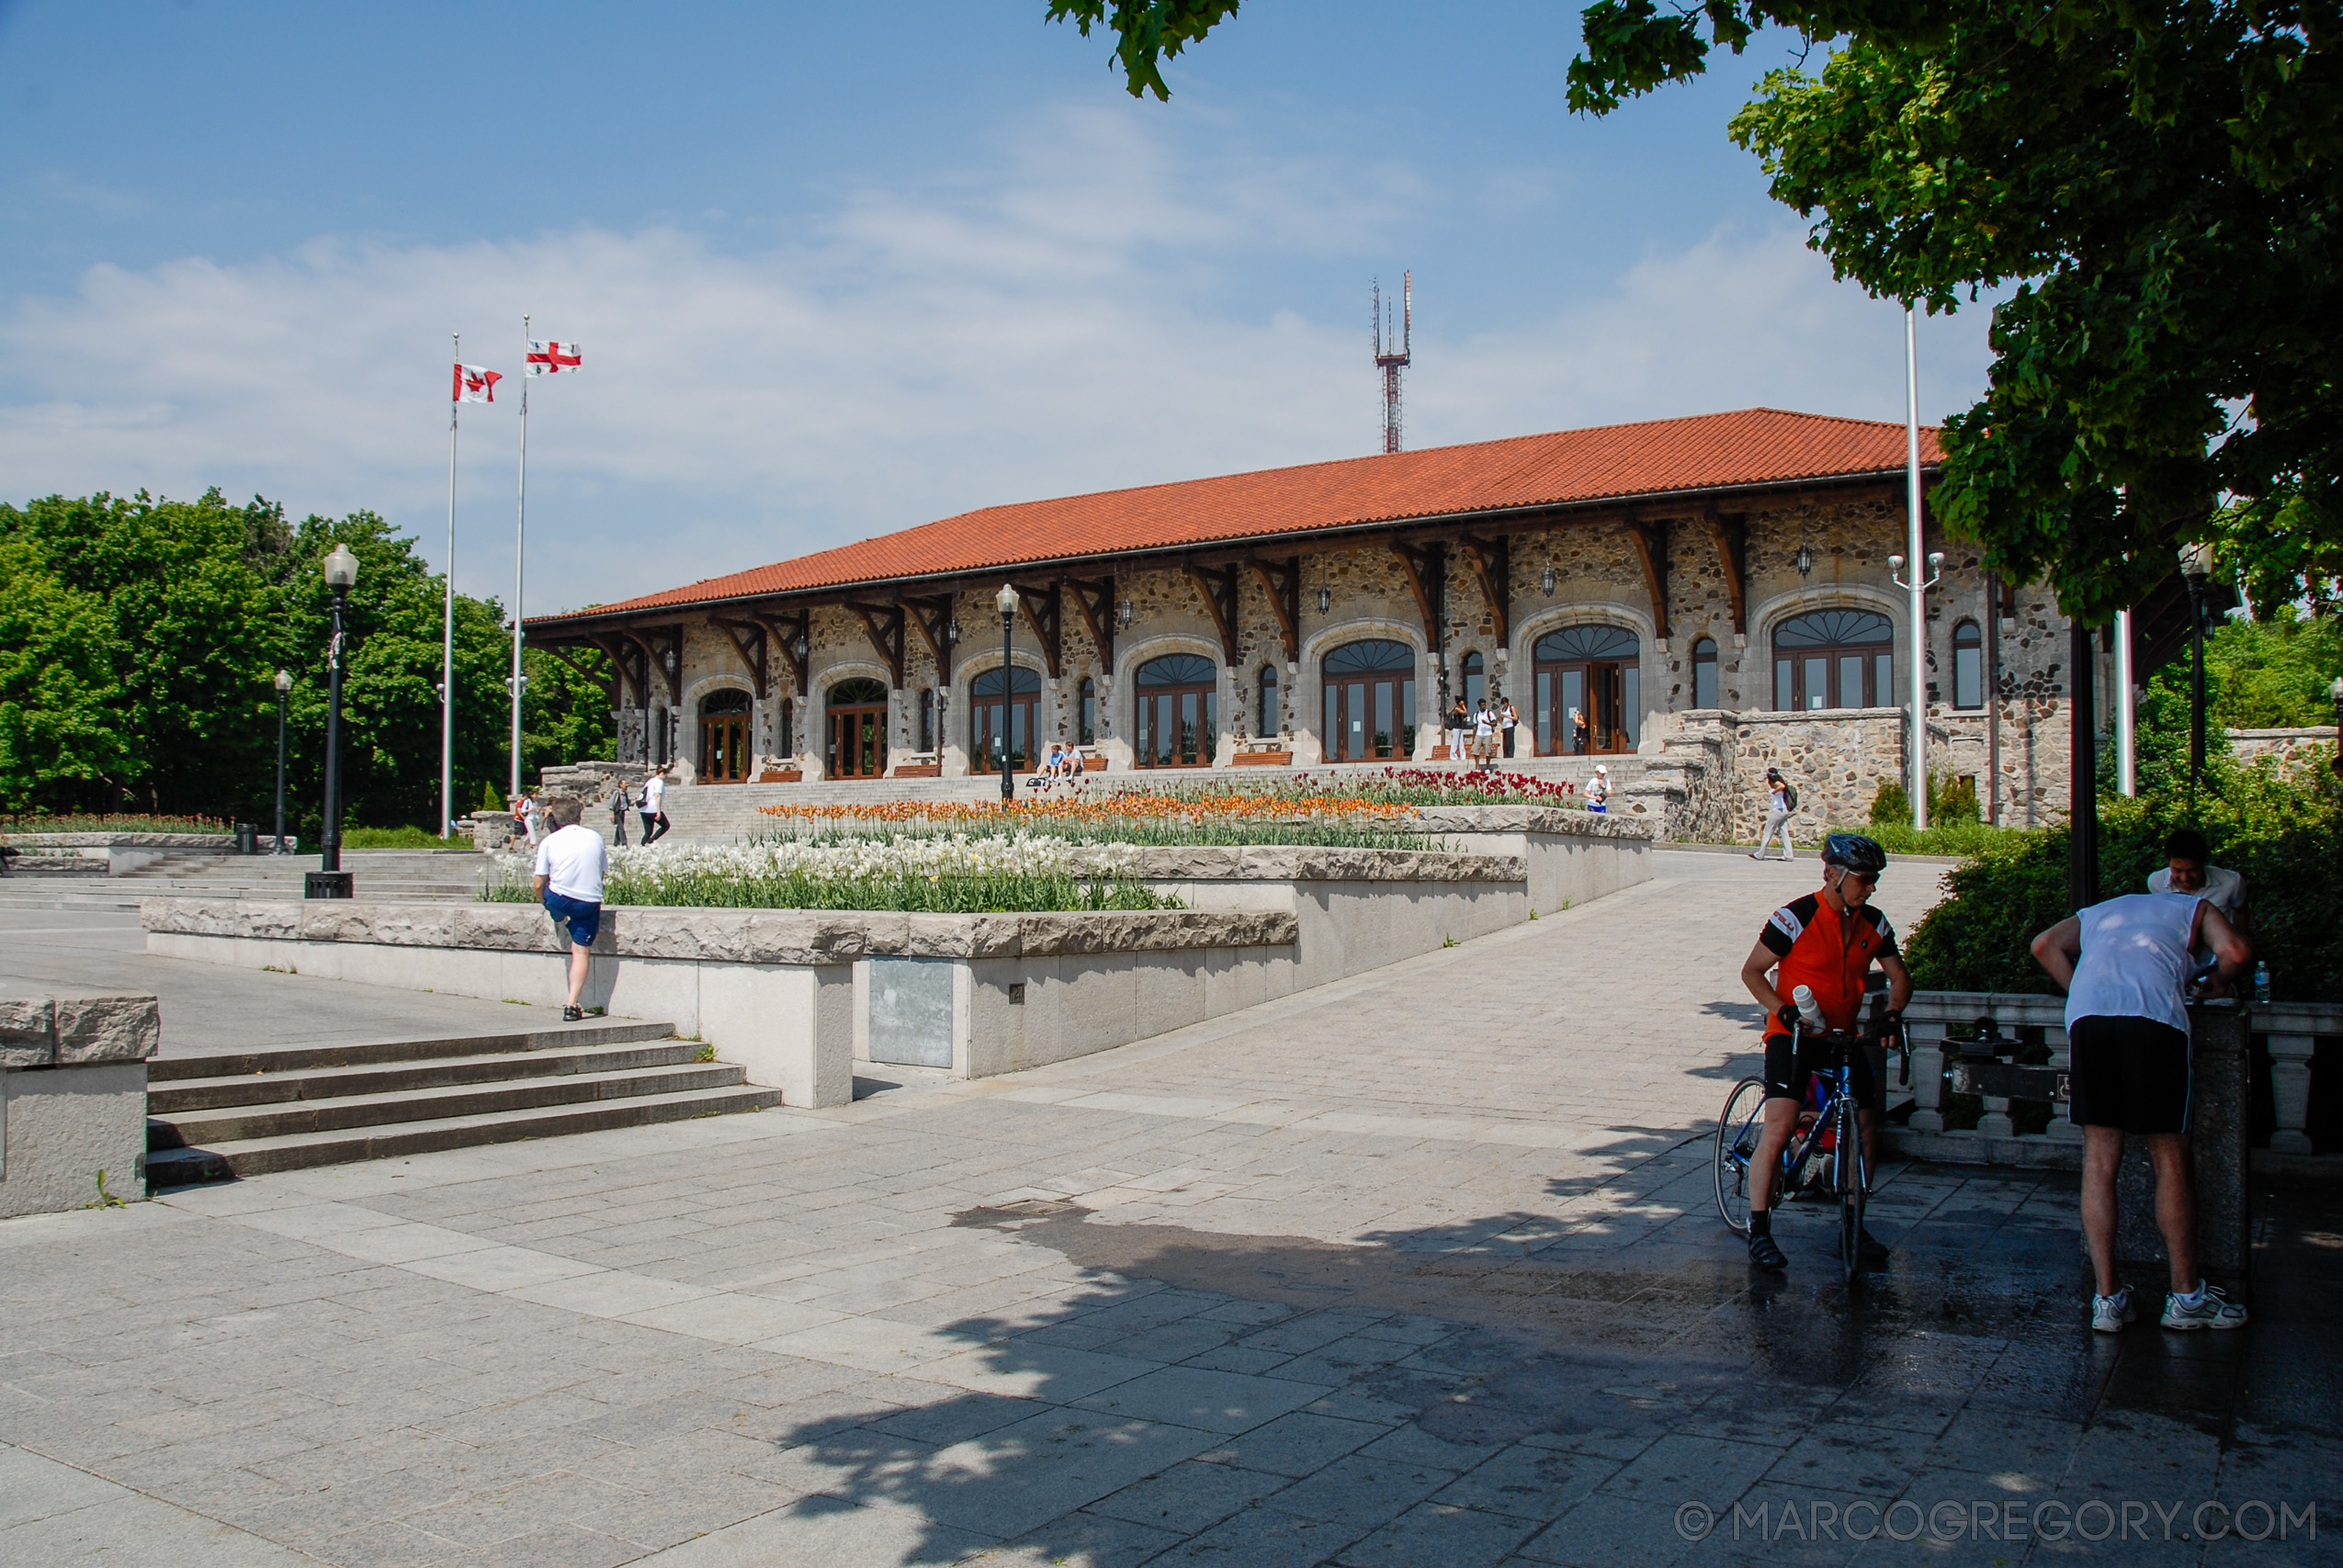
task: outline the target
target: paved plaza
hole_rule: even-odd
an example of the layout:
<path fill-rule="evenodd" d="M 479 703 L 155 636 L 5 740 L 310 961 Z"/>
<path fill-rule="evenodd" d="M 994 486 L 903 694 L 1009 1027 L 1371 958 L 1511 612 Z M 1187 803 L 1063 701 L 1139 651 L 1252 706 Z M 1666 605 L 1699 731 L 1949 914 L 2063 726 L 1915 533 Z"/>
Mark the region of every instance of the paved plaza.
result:
<path fill-rule="evenodd" d="M 1715 1562 L 2283 1563 L 2343 1562 L 2343 1204 L 2313 1190 L 2258 1193 L 2257 1324 L 2240 1335 L 2089 1334 L 2072 1177 L 1902 1166 L 1886 1171 L 1873 1224 L 1897 1254 L 1851 1297 L 1838 1282 L 1828 1214 L 1790 1210 L 1777 1227 L 1794 1260 L 1786 1280 L 1754 1276 L 1713 1209 L 1706 1122 L 1754 1057 L 1756 1013 L 1736 974 L 1768 909 L 1816 883 L 1816 867 L 1663 851 L 1651 884 L 1479 941 L 1109 1054 L 973 1084 L 880 1068 L 851 1108 L 778 1111 L 260 1178 L 129 1207 L 0 1224 L 0 1562 L 209 1564 L 911 1564 L 1384 1568 Z M 11 935 L 49 978 L 117 956 L 115 985 L 172 968 L 191 1020 L 204 987 L 272 982 L 134 956 L 134 927 Z M 369 998 L 451 1021 L 496 1007 L 311 982 L 277 993 L 280 1033 L 362 1028 Z M 1936 868 L 1897 864 L 1881 900 L 1901 928 L 1931 898 Z"/>

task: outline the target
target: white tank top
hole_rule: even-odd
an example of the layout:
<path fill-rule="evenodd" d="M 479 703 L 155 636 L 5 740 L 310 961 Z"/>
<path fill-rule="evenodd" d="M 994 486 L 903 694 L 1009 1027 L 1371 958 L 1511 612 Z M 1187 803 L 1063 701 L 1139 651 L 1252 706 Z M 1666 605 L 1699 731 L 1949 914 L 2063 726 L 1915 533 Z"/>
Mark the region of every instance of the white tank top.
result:
<path fill-rule="evenodd" d="M 2131 1017 L 2150 1019 L 2187 1033 L 2189 1029 L 2184 984 L 2191 967 L 2189 946 L 2200 897 L 2194 895 L 2164 893 L 2122 896 L 2085 908 L 2080 914 L 2081 947 L 2065 1011 L 2066 1027 L 2086 1017 Z"/>

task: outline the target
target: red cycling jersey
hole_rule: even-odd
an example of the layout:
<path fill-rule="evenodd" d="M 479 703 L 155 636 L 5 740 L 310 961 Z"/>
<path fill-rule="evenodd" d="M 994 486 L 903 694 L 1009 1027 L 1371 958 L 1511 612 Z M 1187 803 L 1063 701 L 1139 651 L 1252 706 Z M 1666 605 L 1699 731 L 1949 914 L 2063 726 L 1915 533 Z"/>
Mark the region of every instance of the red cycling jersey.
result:
<path fill-rule="evenodd" d="M 1842 915 L 1817 894 L 1810 894 L 1775 910 L 1761 931 L 1760 941 L 1778 959 L 1774 989 L 1787 1003 L 1799 984 L 1810 987 L 1830 1029 L 1849 1032 L 1857 1026 L 1866 977 L 1875 960 L 1897 955 L 1895 936 L 1885 915 L 1866 904 Z M 1775 1019 L 1767 1020 L 1767 1035 L 1786 1037 L 1789 1032 Z"/>

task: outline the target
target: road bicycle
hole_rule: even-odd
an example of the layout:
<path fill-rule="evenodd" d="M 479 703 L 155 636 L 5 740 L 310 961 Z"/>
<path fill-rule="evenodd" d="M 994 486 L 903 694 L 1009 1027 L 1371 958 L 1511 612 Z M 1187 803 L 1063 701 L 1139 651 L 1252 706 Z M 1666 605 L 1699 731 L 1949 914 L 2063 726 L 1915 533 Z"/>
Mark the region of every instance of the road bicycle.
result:
<path fill-rule="evenodd" d="M 1839 1209 L 1839 1253 L 1851 1285 L 1857 1273 L 1871 1175 L 1861 1135 L 1856 1099 L 1850 1089 L 1850 1051 L 1878 1037 L 1836 1032 L 1808 1036 L 1833 1048 L 1833 1066 L 1813 1071 L 1797 1123 L 1783 1147 L 1774 1186 L 1775 1206 L 1797 1196 L 1835 1198 Z M 1715 1134 L 1714 1173 L 1718 1211 L 1726 1224 L 1745 1238 L 1749 1234 L 1750 1167 L 1763 1130 L 1764 1080 L 1758 1076 L 1741 1079 L 1729 1092 Z M 1792 1034 L 1794 1059 L 1805 1032 L 1801 1025 Z"/>

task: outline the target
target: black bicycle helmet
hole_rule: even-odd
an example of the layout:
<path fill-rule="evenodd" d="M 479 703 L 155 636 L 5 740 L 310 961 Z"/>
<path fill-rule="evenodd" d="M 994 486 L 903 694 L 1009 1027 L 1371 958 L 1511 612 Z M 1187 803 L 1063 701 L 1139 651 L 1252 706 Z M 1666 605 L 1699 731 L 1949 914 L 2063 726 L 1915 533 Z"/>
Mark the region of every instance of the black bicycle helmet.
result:
<path fill-rule="evenodd" d="M 1874 878 L 1884 872 L 1886 863 L 1885 852 L 1877 841 L 1864 835 L 1841 832 L 1828 834 L 1820 859 L 1825 865 L 1835 866 Z"/>

